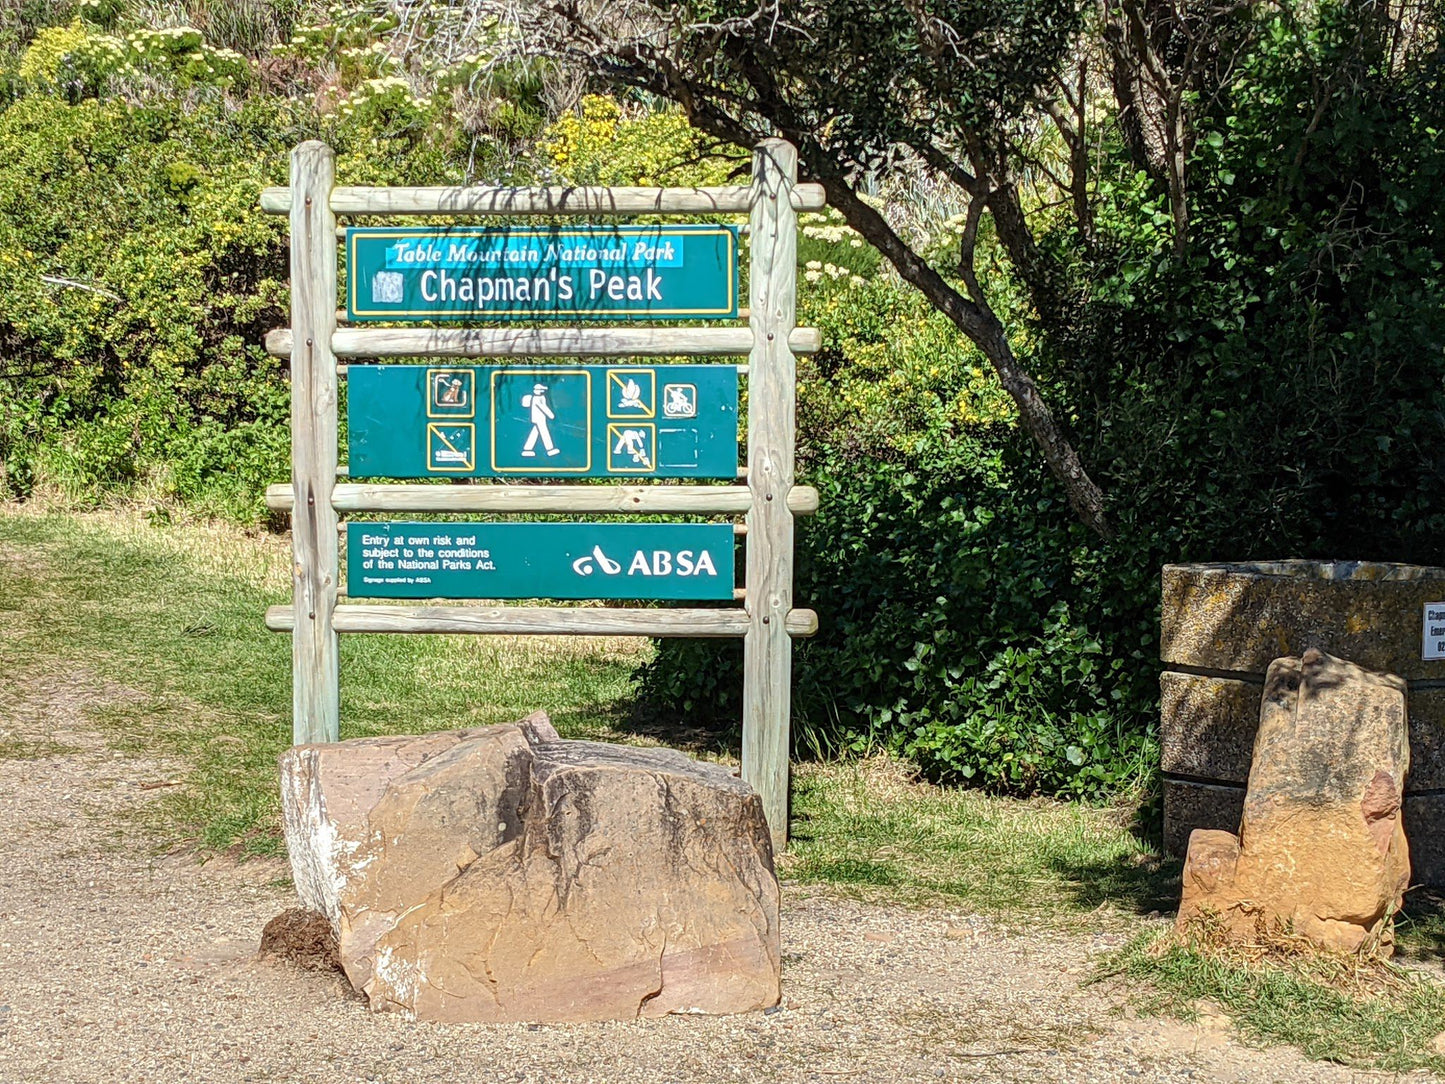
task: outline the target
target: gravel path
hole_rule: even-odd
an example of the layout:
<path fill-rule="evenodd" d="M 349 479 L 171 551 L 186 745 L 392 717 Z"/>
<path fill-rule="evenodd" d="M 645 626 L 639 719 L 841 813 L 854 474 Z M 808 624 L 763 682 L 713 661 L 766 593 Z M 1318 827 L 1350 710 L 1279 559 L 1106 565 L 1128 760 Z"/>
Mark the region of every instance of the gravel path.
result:
<path fill-rule="evenodd" d="M 86 705 L 127 694 L 83 674 L 69 674 L 0 705 L 0 737 L 57 741 L 76 751 L 39 760 L 0 760 L 0 1082 L 115 1082 L 504 1082 L 879 1081 L 966 1080 L 1074 1084 L 1097 1081 L 1308 1082 L 1312 1084 L 1395 1079 L 1307 1061 L 1288 1049 L 1253 1051 L 1234 1041 L 1218 1017 L 1193 1025 L 1124 1018 L 1115 994 L 1078 985 L 1092 955 L 1117 943 L 1117 937 L 1015 936 L 969 916 L 855 904 L 784 887 L 784 1007 L 770 1014 L 565 1026 L 439 1026 L 371 1012 L 339 980 L 254 959 L 261 927 L 292 901 L 283 864 L 151 856 L 143 841 L 121 833 L 122 812 L 156 797 L 146 785 L 171 778 L 175 766 L 112 754 L 85 724 Z"/>

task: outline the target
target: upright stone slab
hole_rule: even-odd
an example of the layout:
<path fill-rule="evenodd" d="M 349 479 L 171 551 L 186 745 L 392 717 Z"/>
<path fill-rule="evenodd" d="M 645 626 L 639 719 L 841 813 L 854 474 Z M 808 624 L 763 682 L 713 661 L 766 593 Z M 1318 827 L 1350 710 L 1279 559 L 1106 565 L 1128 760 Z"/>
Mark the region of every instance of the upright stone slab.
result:
<path fill-rule="evenodd" d="M 559 1021 L 632 1018 L 678 1012 L 733 1012 L 770 1007 L 780 999 L 778 893 L 769 834 L 757 794 L 722 767 L 695 762 L 675 751 L 559 741 L 542 715 L 519 724 L 406 739 L 371 739 L 294 750 L 281 759 L 288 840 L 303 902 L 333 919 L 346 974 L 376 1009 L 399 1009 L 423 1019 L 458 1021 Z"/>
<path fill-rule="evenodd" d="M 1445 568 L 1362 562 L 1288 560 L 1235 564 L 1166 565 L 1162 576 L 1161 677 L 1161 724 L 1165 845 L 1169 853 L 1183 856 L 1192 829 L 1201 828 L 1238 831 L 1266 670 L 1270 660 L 1315 648 L 1406 679 L 1410 723 L 1411 769 L 1405 792 L 1405 822 L 1412 841 L 1416 881 L 1445 887 L 1445 804 L 1445 661 L 1422 659 L 1421 627 L 1424 604 L 1445 599 Z"/>
<path fill-rule="evenodd" d="M 1263 926 L 1284 925 L 1324 946 L 1352 952 L 1380 942 L 1386 918 L 1398 907 L 1411 875 L 1402 814 L 1403 783 L 1410 764 L 1404 681 L 1313 650 L 1301 657 L 1276 659 L 1268 669 L 1239 837 L 1221 831 L 1196 830 L 1190 840 L 1178 923 L 1182 929 L 1207 914 L 1238 939 L 1253 940 Z"/>

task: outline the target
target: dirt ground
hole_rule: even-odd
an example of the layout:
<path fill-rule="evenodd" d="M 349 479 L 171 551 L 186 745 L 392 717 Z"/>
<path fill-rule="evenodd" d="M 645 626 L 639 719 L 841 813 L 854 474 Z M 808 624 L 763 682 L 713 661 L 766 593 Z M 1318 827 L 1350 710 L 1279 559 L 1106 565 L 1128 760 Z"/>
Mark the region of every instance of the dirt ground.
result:
<path fill-rule="evenodd" d="M 1117 945 L 1118 935 L 1011 934 L 973 916 L 862 905 L 784 886 L 784 1006 L 774 1013 L 725 1018 L 684 1017 L 593 1025 L 438 1026 L 370 1012 L 340 979 L 255 959 L 264 922 L 293 903 L 284 863 L 153 855 L 145 839 L 126 832 L 124 811 L 154 799 L 176 766 L 112 753 L 85 722 L 86 705 L 128 694 L 80 673 L 29 688 L 22 702 L 0 703 L 0 737 L 23 742 L 54 741 L 74 751 L 38 759 L 0 760 L 0 1082 L 398 1082 L 536 1082 L 845 1081 L 1211 1082 L 1339 1082 L 1395 1079 L 1307 1061 L 1289 1049 L 1251 1050 L 1232 1038 L 1223 1019 L 1206 1013 L 1197 1025 L 1131 1018 L 1116 992 L 1080 985 L 1093 955 Z"/>

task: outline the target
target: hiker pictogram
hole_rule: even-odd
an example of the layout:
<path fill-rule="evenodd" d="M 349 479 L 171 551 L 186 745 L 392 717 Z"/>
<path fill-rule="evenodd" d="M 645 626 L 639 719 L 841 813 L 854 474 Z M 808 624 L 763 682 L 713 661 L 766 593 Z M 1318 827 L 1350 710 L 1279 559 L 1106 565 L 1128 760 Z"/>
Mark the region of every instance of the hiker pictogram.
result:
<path fill-rule="evenodd" d="M 547 401 L 547 386 L 539 383 L 534 386 L 531 394 L 523 396 L 521 402 L 523 407 L 528 409 L 530 413 L 531 429 L 521 452 L 524 457 L 535 457 L 536 453 L 535 447 L 539 440 L 549 456 L 557 456 L 560 450 L 556 447 L 548 424 L 555 419 L 555 415 Z"/>

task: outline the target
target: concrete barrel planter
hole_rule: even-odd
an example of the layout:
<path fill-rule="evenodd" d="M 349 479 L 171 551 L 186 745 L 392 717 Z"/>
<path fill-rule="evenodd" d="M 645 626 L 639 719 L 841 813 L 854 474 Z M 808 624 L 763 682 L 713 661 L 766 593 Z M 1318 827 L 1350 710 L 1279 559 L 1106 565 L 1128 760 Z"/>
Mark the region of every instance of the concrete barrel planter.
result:
<path fill-rule="evenodd" d="M 1423 659 L 1424 605 L 1445 600 L 1445 568 L 1362 562 L 1285 560 L 1242 564 L 1166 565 L 1162 574 L 1161 674 L 1161 725 L 1165 846 L 1169 853 L 1182 856 L 1193 828 L 1238 830 L 1257 726 L 1265 671 L 1273 659 L 1315 648 L 1371 669 L 1395 673 L 1406 680 L 1412 764 L 1406 780 L 1404 809 L 1415 883 L 1445 887 L 1445 660 Z"/>

